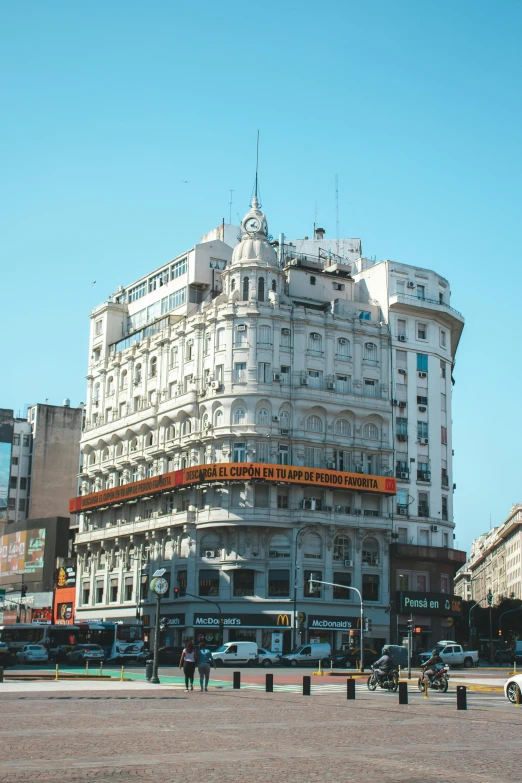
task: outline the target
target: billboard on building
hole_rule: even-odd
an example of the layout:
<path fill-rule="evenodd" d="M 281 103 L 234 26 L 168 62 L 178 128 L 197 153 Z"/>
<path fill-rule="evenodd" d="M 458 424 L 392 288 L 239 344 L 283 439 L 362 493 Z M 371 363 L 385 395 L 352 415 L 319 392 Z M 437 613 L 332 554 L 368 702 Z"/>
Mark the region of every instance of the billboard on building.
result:
<path fill-rule="evenodd" d="M 46 530 L 45 528 L 34 528 L 10 533 L 0 537 L 0 584 L 12 583 L 18 577 L 20 581 L 23 575 L 23 581 L 41 581 L 43 576 Z"/>
<path fill-rule="evenodd" d="M 14 424 L 13 411 L 9 409 L 0 409 L 0 523 L 4 523 L 8 521 L 8 503 L 11 465 L 11 456 Z"/>

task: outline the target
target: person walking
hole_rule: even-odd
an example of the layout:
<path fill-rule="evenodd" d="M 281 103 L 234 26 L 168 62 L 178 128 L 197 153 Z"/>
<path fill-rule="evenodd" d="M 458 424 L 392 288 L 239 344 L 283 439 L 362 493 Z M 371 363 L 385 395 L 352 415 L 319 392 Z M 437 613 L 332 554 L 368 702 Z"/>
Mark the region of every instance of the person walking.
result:
<path fill-rule="evenodd" d="M 194 675 L 197 658 L 197 653 L 191 640 L 188 640 L 182 653 L 180 661 L 179 668 L 183 669 L 185 677 L 185 692 L 189 691 L 189 684 L 191 689 L 193 692 L 193 687 Z"/>
<path fill-rule="evenodd" d="M 197 658 L 197 664 L 200 677 L 200 686 L 201 692 L 206 691 L 208 692 L 208 686 L 210 671 L 210 666 L 213 665 L 216 669 L 216 665 L 213 659 L 212 654 L 204 640 L 199 647 Z"/>

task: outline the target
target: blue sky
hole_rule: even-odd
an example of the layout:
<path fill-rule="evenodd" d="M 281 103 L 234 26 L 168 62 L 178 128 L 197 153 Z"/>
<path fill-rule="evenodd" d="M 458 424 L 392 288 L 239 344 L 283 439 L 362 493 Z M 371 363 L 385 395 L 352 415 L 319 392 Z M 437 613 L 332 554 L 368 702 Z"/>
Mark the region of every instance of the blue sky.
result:
<path fill-rule="evenodd" d="M 521 59 L 522 5 L 517 2 L 428 2 L 265 2 L 261 4 L 197 2 L 25 2 L 0 5 L 1 140 L 0 240 L 3 276 L 3 357 L 8 375 L 0 405 L 22 411 L 25 402 L 85 400 L 88 312 L 111 292 L 183 251 L 229 214 L 229 189 L 234 189 L 233 220 L 246 211 L 252 188 L 256 129 L 261 129 L 261 190 L 271 232 L 296 237 L 311 233 L 316 209 L 328 235 L 335 235 L 334 174 L 339 176 L 341 236 L 361 237 L 365 254 L 433 268 L 451 280 L 454 305 L 467 319 L 457 358 L 454 415 L 457 544 L 464 549 L 478 533 L 503 520 L 520 494 L 518 447 L 521 440 L 519 347 L 521 127 Z"/>

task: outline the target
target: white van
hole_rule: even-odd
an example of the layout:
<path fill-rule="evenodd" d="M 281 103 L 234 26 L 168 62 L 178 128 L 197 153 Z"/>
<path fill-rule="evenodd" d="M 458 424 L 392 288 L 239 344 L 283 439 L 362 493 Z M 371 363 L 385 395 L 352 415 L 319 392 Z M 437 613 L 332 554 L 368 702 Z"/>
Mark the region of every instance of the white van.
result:
<path fill-rule="evenodd" d="M 299 665 L 316 665 L 320 661 L 325 665 L 329 663 L 329 658 L 331 654 L 331 647 L 329 643 L 309 643 L 300 646 L 290 653 L 283 656 L 281 660 L 282 665 L 289 665 L 295 667 Z"/>
<path fill-rule="evenodd" d="M 252 666 L 258 663 L 258 647 L 256 642 L 240 641 L 236 642 L 228 642 L 224 644 L 211 654 L 217 666 L 229 664 L 236 665 L 245 665 Z"/>

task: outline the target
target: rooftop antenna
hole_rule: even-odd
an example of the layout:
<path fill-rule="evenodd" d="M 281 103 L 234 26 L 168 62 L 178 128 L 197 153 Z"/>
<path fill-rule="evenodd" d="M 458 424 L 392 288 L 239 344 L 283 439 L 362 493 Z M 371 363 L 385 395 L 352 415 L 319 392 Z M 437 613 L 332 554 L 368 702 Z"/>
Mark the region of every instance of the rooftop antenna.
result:
<path fill-rule="evenodd" d="M 335 198 L 336 220 L 336 251 L 338 257 L 339 255 L 339 201 L 338 180 L 338 176 L 336 173 L 335 178 Z"/>
<path fill-rule="evenodd" d="M 258 197 L 259 193 L 258 182 L 258 173 L 259 151 L 259 130 L 257 131 L 256 154 L 256 163 L 255 186 L 254 198 L 252 206 L 256 208 L 260 205 Z M 254 202 L 255 199 L 255 204 Z"/>
<path fill-rule="evenodd" d="M 230 189 L 230 193 L 229 210 L 229 223 L 231 226 L 232 222 L 231 215 L 232 210 L 233 198 L 233 194 L 234 190 L 232 189 Z"/>

